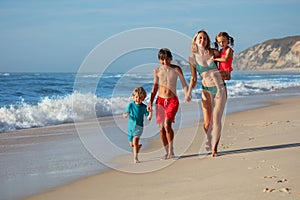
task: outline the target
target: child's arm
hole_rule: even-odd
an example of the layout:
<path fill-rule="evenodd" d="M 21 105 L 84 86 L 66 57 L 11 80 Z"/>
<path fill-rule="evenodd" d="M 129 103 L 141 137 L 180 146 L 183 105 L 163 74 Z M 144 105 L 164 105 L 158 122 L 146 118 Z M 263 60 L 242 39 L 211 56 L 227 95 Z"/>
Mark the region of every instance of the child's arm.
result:
<path fill-rule="evenodd" d="M 178 73 L 179 78 L 181 82 L 184 92 L 185 95 L 189 94 L 188 93 L 188 86 L 183 74 L 182 69 L 178 66 L 177 65 L 176 70 Z"/>
<path fill-rule="evenodd" d="M 152 110 L 152 106 L 153 106 L 154 99 L 157 93 L 159 85 L 158 82 L 159 84 L 159 79 L 157 75 L 157 70 L 159 69 L 156 69 L 153 71 L 154 75 L 154 81 L 151 93 L 150 101 L 147 107 L 147 110 L 150 111 Z"/>
<path fill-rule="evenodd" d="M 147 118 L 149 121 L 152 119 L 152 110 L 147 112 L 149 112 L 149 114 Z"/>
<path fill-rule="evenodd" d="M 130 104 L 132 103 L 129 103 L 126 108 L 124 113 L 123 114 L 123 118 L 127 118 L 129 115 L 129 111 L 130 113 L 129 108 L 130 110 Z"/>
<path fill-rule="evenodd" d="M 225 57 L 221 58 L 214 58 L 214 61 L 223 62 L 227 62 L 229 58 L 231 58 L 233 56 L 233 52 L 231 48 L 229 46 L 226 50 L 226 52 Z"/>

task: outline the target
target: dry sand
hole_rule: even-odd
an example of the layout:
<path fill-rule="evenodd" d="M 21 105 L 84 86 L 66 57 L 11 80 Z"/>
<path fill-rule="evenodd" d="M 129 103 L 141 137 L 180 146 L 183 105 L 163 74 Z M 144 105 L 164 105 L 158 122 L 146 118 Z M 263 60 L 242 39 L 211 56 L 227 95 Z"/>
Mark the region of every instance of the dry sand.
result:
<path fill-rule="evenodd" d="M 121 157 L 111 162 L 119 164 L 118 170 L 113 169 L 101 174 L 89 177 L 52 190 L 48 192 L 29 197 L 30 200 L 64 200 L 69 199 L 76 200 L 113 199 L 117 200 L 148 199 L 170 199 L 174 200 L 193 199 L 235 200 L 272 199 L 300 199 L 300 161 L 299 157 L 300 151 L 300 96 L 271 101 L 272 106 L 231 114 L 226 116 L 223 130 L 219 147 L 219 157 L 213 158 L 199 151 L 203 142 L 202 122 L 193 128 L 181 129 L 176 133 L 175 148 L 175 153 L 180 155 L 178 159 L 161 161 L 159 157 L 163 155 L 160 140 L 155 140 L 151 142 L 150 148 L 141 150 L 140 158 L 142 162 L 138 164 L 133 164 L 131 155 Z M 186 145 L 192 137 L 190 147 L 186 150 Z M 199 132 L 193 139 L 195 131 Z"/>

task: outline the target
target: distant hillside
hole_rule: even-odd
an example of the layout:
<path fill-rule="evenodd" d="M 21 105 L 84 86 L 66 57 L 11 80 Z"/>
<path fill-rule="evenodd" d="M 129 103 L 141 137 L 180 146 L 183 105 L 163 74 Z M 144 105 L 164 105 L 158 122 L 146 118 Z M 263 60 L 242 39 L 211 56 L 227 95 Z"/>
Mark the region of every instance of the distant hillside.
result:
<path fill-rule="evenodd" d="M 233 68 L 237 70 L 266 70 L 289 69 L 295 69 L 300 70 L 300 36 L 290 36 L 292 37 L 287 37 L 279 39 L 272 39 L 259 44 L 253 46 L 245 50 L 240 53 L 235 55 L 234 58 Z"/>

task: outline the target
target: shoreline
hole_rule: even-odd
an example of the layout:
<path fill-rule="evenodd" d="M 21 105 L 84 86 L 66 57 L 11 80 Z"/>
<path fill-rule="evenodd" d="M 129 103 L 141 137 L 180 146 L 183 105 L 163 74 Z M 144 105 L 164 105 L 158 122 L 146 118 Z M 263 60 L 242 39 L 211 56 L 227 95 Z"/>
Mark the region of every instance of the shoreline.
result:
<path fill-rule="evenodd" d="M 132 199 L 132 188 L 138 188 L 138 194 L 148 199 L 158 198 L 171 199 L 182 199 L 184 194 L 191 198 L 202 197 L 209 198 L 208 194 L 213 194 L 201 180 L 206 180 L 213 185 L 217 185 L 217 194 L 227 195 L 227 199 L 237 199 L 238 195 L 248 194 L 243 199 L 263 198 L 270 199 L 277 195 L 292 199 L 300 196 L 300 182 L 297 173 L 300 163 L 293 160 L 291 154 L 295 156 L 300 152 L 300 140 L 296 133 L 299 129 L 299 96 L 279 98 L 274 100 L 266 100 L 267 106 L 227 114 L 221 138 L 220 151 L 220 157 L 216 158 L 205 157 L 198 159 L 201 154 L 199 147 L 203 138 L 203 134 L 191 135 L 186 132 L 193 133 L 201 129 L 201 122 L 192 128 L 182 128 L 177 131 L 178 141 L 183 141 L 189 135 L 188 139 L 194 138 L 189 148 L 180 146 L 180 142 L 175 141 L 175 153 L 184 152 L 178 160 L 160 161 L 158 156 L 149 158 L 148 152 L 154 152 L 161 156 L 161 145 L 159 139 L 151 140 L 148 148 L 141 151 L 141 164 L 135 165 L 131 163 L 133 155 L 126 155 L 116 158 L 112 162 L 123 164 L 118 170 L 110 169 L 97 175 L 93 175 L 50 190 L 50 191 L 28 197 L 28 199 L 89 199 L 104 198 L 108 199 L 113 197 L 127 199 Z M 282 178 L 289 181 L 281 185 L 273 181 L 267 176 L 276 176 L 275 180 Z M 195 190 L 196 184 L 206 189 L 201 194 Z M 268 187 L 273 190 L 272 195 L 262 191 Z M 244 181 L 252 186 L 248 188 L 243 187 Z M 127 173 L 140 170 L 139 174 Z M 280 190 L 285 188 L 290 190 L 285 192 Z M 237 164 L 241 169 L 231 166 Z M 232 174 L 232 169 L 237 172 L 236 174 Z M 200 174 L 201 170 L 208 173 Z M 276 152 L 279 157 L 271 153 Z M 161 185 L 160 189 L 160 193 L 157 185 Z M 244 177 L 243 181 L 238 175 Z M 225 184 L 221 186 L 218 182 Z M 230 178 L 229 173 L 234 179 Z M 216 169 L 217 165 L 221 167 Z"/>

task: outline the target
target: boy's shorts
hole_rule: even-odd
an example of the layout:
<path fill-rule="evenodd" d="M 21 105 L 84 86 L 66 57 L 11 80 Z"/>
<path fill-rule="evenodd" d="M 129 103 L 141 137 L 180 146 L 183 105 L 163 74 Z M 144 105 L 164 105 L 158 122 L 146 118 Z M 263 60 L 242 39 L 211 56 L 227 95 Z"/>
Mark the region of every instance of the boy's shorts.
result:
<path fill-rule="evenodd" d="M 129 142 L 133 142 L 133 138 L 136 137 L 140 137 L 142 135 L 143 131 L 143 127 L 139 126 L 136 126 L 134 130 L 128 130 L 128 138 Z"/>
<path fill-rule="evenodd" d="M 165 120 L 165 118 L 167 118 L 171 119 L 174 124 L 175 121 L 175 117 L 179 107 L 179 101 L 177 97 L 178 96 L 176 96 L 169 98 L 162 98 L 158 96 L 156 102 L 156 123 L 159 124 L 163 123 Z"/>

